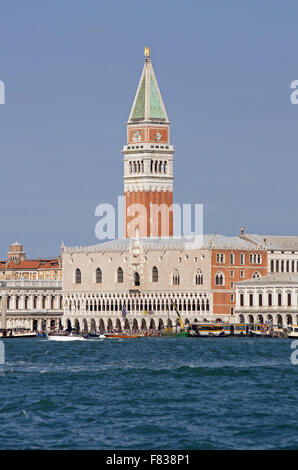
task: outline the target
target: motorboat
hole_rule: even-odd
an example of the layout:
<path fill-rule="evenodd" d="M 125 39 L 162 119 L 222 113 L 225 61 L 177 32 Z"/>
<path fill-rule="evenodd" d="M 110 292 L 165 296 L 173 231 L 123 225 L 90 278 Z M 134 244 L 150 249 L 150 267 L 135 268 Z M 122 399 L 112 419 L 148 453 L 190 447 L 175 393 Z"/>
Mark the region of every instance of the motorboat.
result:
<path fill-rule="evenodd" d="M 84 341 L 88 339 L 87 335 L 86 337 L 85 337 L 79 334 L 69 333 L 71 334 L 63 333 L 50 333 L 48 336 L 48 340 L 53 341 L 64 341 L 62 342 L 71 341 Z"/>
<path fill-rule="evenodd" d="M 287 327 L 287 336 L 290 338 L 298 338 L 298 325 L 291 325 Z"/>

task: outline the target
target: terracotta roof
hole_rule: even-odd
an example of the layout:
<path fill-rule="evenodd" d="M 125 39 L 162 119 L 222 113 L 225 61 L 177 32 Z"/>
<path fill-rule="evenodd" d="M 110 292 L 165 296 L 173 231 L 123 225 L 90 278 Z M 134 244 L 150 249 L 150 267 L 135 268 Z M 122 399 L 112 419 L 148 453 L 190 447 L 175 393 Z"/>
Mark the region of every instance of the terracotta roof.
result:
<path fill-rule="evenodd" d="M 52 269 L 59 269 L 60 267 L 57 259 L 50 259 L 52 260 L 46 259 L 36 259 L 34 260 L 22 260 L 18 262 L 12 261 L 6 262 L 8 261 L 0 261 L 0 269 L 15 270 L 29 270 Z"/>

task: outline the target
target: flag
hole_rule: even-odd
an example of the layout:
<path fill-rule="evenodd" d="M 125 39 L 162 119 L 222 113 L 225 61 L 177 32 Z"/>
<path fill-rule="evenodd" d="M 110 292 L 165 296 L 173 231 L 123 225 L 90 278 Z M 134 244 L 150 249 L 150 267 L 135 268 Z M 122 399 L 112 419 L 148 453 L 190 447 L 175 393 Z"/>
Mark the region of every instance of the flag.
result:
<path fill-rule="evenodd" d="M 147 309 L 146 311 L 145 309 L 143 312 L 144 315 L 147 315 L 148 313 Z"/>
<path fill-rule="evenodd" d="M 125 318 L 126 316 L 126 310 L 125 305 L 122 310 L 122 317 Z"/>

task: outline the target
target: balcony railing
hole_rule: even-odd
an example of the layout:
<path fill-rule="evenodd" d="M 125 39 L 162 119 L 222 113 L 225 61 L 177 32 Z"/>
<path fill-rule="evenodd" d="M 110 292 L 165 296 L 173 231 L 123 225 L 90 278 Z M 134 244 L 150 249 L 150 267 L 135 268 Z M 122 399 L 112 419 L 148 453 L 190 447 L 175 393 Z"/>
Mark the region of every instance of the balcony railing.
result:
<path fill-rule="evenodd" d="M 3 289 L 9 289 L 13 288 L 20 289 L 34 289 L 38 288 L 43 289 L 62 289 L 62 281 L 58 280 L 3 280 L 0 284 L 0 290 Z"/>

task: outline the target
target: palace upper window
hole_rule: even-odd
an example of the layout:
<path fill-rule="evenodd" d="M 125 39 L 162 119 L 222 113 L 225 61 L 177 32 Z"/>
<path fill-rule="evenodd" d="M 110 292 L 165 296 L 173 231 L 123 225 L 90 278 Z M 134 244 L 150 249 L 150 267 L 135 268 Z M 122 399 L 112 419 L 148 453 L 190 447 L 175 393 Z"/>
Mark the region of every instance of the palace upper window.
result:
<path fill-rule="evenodd" d="M 102 281 L 102 272 L 100 268 L 97 268 L 96 271 L 96 283 L 100 283 L 101 285 Z"/>
<path fill-rule="evenodd" d="M 180 285 L 180 276 L 178 271 L 177 270 L 173 273 L 172 278 L 172 283 L 175 287 L 176 286 Z"/>
<path fill-rule="evenodd" d="M 135 272 L 134 275 L 134 286 L 140 286 L 140 276 L 138 272 Z"/>
<path fill-rule="evenodd" d="M 158 270 L 156 266 L 155 265 L 152 269 L 152 282 L 158 282 Z"/>
<path fill-rule="evenodd" d="M 262 258 L 261 254 L 255 254 L 251 253 L 250 256 L 250 264 L 261 264 L 262 262 Z"/>
<path fill-rule="evenodd" d="M 81 270 L 78 268 L 77 267 L 75 274 L 75 283 L 77 284 L 81 284 L 81 278 L 82 280 L 81 274 Z"/>
<path fill-rule="evenodd" d="M 216 262 L 219 263 L 225 263 L 225 254 L 223 253 L 217 253 L 216 258 Z"/>
<path fill-rule="evenodd" d="M 123 283 L 124 278 L 123 271 L 123 270 L 120 266 L 117 271 L 117 282 L 119 283 Z"/>
<path fill-rule="evenodd" d="M 222 286 L 226 283 L 224 281 L 224 277 L 223 273 L 220 272 L 216 274 L 215 279 L 215 284 L 218 286 Z"/>
<path fill-rule="evenodd" d="M 201 269 L 198 269 L 195 275 L 195 284 L 198 285 L 202 285 L 203 283 L 203 275 Z"/>

